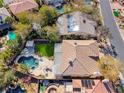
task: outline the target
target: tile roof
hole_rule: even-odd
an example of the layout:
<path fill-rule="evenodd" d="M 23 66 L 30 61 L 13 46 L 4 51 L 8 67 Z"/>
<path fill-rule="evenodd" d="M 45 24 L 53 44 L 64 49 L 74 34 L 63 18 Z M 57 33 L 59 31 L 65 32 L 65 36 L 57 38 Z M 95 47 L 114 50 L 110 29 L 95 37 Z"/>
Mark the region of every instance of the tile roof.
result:
<path fill-rule="evenodd" d="M 3 23 L 5 24 L 0 24 L 0 31 L 7 29 L 8 29 L 12 26 L 8 23 Z"/>
<path fill-rule="evenodd" d="M 15 2 L 9 5 L 9 7 L 13 14 L 17 14 L 25 11 L 30 9 L 38 7 L 37 3 L 33 0 L 20 0 L 17 2 Z"/>
<path fill-rule="evenodd" d="M 61 74 L 64 76 L 81 76 L 81 77 L 85 76 L 89 76 L 93 74 L 93 73 L 98 71 L 97 62 L 96 58 L 100 57 L 99 56 L 99 52 L 97 42 L 93 40 L 64 40 L 62 44 L 62 61 L 60 67 Z"/>
<path fill-rule="evenodd" d="M 90 82 L 95 82 L 94 83 L 94 85 L 91 83 L 91 88 L 87 88 L 85 84 L 83 85 L 82 86 L 82 81 L 84 81 L 89 80 L 87 79 L 84 80 L 83 78 L 82 80 L 78 79 L 73 79 L 72 83 L 73 81 L 72 85 L 73 83 L 73 88 L 80 88 L 81 90 L 82 92 L 82 90 L 86 92 L 84 93 L 110 93 L 106 88 L 102 81 L 98 80 L 90 80 L 89 78 Z M 73 90 L 73 93 L 81 93 L 79 92 L 74 92 Z M 87 82 L 85 82 L 85 83 L 86 83 Z M 114 92 L 113 91 L 113 93 L 114 93 Z"/>

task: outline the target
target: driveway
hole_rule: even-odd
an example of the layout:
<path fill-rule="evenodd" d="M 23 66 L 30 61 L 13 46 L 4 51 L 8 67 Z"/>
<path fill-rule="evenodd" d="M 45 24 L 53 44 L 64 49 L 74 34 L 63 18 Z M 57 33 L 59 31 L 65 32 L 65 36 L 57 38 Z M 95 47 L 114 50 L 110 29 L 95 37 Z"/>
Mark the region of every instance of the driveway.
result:
<path fill-rule="evenodd" d="M 117 59 L 118 57 L 123 64 L 124 64 L 124 42 L 121 37 L 120 33 L 116 24 L 114 20 L 114 19 L 110 5 L 110 4 L 109 0 L 100 0 L 101 10 L 103 16 L 104 22 L 104 23 L 110 30 L 112 34 L 113 38 L 114 39 L 110 40 L 111 43 L 114 47 L 115 45 L 115 50 L 117 54 Z M 124 73 L 123 74 L 124 76 Z"/>

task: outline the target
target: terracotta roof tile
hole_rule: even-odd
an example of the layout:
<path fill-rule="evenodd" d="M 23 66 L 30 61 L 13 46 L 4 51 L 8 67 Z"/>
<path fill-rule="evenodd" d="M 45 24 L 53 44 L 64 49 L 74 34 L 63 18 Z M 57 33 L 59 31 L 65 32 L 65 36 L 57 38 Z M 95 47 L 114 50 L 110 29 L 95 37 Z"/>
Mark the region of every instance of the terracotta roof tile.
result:
<path fill-rule="evenodd" d="M 82 90 L 85 91 L 87 93 L 109 93 L 106 88 L 102 82 L 103 81 L 97 80 L 93 80 L 95 85 L 94 86 L 93 84 L 91 89 L 87 88 L 84 86 L 83 87 L 81 82 L 82 80 L 77 79 L 73 79 L 73 83 L 71 84 L 73 84 L 73 88 L 81 88 L 81 92 Z M 73 93 L 81 93 L 79 92 L 74 92 L 73 90 Z"/>
<path fill-rule="evenodd" d="M 68 75 L 77 76 L 75 75 L 81 76 L 85 76 L 89 75 L 88 76 L 93 74 L 94 72 L 98 71 L 97 64 L 97 62 L 96 57 L 97 59 L 99 55 L 98 46 L 96 42 L 97 41 L 91 40 L 85 40 L 87 41 L 83 40 L 64 40 L 62 44 L 62 63 L 60 68 L 63 75 L 66 75 L 64 76 Z"/>
<path fill-rule="evenodd" d="M 21 0 L 17 2 L 15 2 L 9 5 L 9 7 L 13 14 L 15 14 L 23 12 L 30 9 L 38 7 L 37 3 L 33 0 Z"/>

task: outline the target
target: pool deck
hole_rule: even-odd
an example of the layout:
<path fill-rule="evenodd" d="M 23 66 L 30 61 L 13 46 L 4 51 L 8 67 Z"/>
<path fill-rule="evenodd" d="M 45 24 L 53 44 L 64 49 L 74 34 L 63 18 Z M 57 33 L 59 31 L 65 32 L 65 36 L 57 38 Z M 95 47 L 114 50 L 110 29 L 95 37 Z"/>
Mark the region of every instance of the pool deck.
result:
<path fill-rule="evenodd" d="M 43 57 L 39 59 L 38 58 L 39 64 L 39 65 L 36 69 L 32 70 L 31 68 L 30 73 L 36 76 L 43 76 L 47 79 L 50 79 L 55 77 L 53 72 L 52 71 L 48 71 L 48 73 L 46 70 L 47 68 L 52 69 L 52 67 L 54 63 L 53 61 L 46 58 L 47 57 Z"/>
<path fill-rule="evenodd" d="M 52 68 L 54 64 L 54 61 L 52 60 L 47 59 L 49 58 L 43 57 L 39 57 L 38 55 L 34 54 L 24 53 L 24 51 L 22 51 L 21 55 L 19 55 L 15 61 L 15 63 L 18 63 L 18 61 L 21 57 L 25 56 L 26 57 L 32 56 L 37 59 L 39 63 L 38 67 L 34 69 L 30 69 L 29 72 L 30 74 L 34 75 L 34 76 L 39 78 L 42 79 L 42 75 L 45 79 L 51 79 L 55 78 L 54 71 L 53 73 Z M 52 71 L 47 71 L 46 71 L 46 69 L 48 69 Z"/>

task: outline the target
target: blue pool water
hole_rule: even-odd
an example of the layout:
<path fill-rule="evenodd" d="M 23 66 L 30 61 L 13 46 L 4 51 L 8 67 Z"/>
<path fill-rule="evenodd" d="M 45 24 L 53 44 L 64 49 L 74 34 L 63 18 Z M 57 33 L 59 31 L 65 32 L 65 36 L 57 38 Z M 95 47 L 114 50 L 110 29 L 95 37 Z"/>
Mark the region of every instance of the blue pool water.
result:
<path fill-rule="evenodd" d="M 10 31 L 11 32 L 8 32 L 9 39 L 11 40 L 15 40 L 16 38 L 16 34 L 14 32 Z"/>
<path fill-rule="evenodd" d="M 64 14 L 64 7 L 59 7 L 61 8 L 56 8 L 58 13 L 62 14 L 63 12 Z"/>
<path fill-rule="evenodd" d="M 91 4 L 92 0 L 85 0 L 86 4 Z"/>
<path fill-rule="evenodd" d="M 34 56 L 30 56 L 28 57 L 21 57 L 18 61 L 18 63 L 21 63 L 25 65 L 29 68 L 31 69 L 35 69 L 38 65 L 38 60 L 33 57 Z"/>

